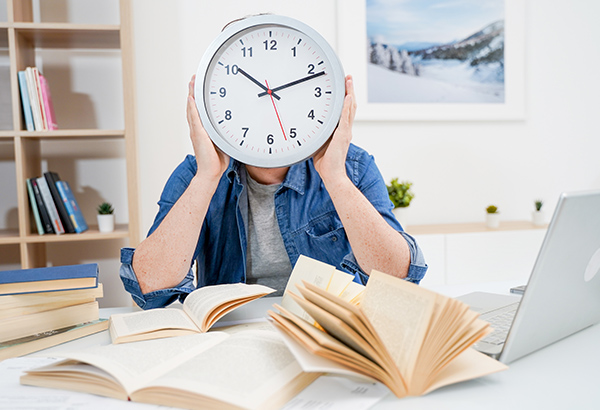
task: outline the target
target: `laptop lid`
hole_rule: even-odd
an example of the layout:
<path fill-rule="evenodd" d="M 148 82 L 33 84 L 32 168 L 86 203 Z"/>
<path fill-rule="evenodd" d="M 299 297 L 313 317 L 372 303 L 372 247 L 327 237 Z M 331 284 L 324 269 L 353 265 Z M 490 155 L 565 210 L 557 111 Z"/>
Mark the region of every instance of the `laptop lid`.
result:
<path fill-rule="evenodd" d="M 499 358 L 504 363 L 508 363 L 559 340 L 600 321 L 600 191 L 593 192 L 563 193 L 560 197 L 535 263 L 528 284 Z"/>

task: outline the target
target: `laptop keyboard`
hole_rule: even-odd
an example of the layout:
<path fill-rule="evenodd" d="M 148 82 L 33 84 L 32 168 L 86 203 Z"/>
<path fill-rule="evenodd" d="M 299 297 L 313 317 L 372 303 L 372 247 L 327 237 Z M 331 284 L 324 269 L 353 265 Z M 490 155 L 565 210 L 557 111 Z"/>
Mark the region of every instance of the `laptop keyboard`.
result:
<path fill-rule="evenodd" d="M 497 345 L 504 343 L 512 323 L 519 304 L 518 302 L 508 305 L 482 315 L 480 318 L 490 323 L 491 327 L 493 328 L 493 332 L 481 340 L 481 341 L 492 344 Z"/>

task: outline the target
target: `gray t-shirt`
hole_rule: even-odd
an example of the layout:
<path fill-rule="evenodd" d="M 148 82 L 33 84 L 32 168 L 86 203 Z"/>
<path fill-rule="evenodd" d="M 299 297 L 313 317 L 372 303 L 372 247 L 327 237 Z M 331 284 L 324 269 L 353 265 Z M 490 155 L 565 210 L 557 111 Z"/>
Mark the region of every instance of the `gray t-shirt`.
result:
<path fill-rule="evenodd" d="M 246 283 L 257 283 L 271 287 L 278 291 L 270 296 L 282 295 L 292 269 L 290 261 L 286 250 L 283 241 L 275 212 L 274 195 L 279 188 L 281 184 L 269 185 L 264 185 L 254 181 L 246 172 L 248 204 L 248 250 Z"/>

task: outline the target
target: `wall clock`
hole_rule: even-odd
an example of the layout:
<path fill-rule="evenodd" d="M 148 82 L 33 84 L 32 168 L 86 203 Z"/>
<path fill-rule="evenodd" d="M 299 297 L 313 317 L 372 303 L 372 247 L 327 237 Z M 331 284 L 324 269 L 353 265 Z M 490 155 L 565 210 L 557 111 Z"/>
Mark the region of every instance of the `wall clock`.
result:
<path fill-rule="evenodd" d="M 196 103 L 202 123 L 213 142 L 225 153 L 243 163 L 259 167 L 270 168 L 288 166 L 306 159 L 313 155 L 331 136 L 340 118 L 345 92 L 344 72 L 335 52 L 320 34 L 305 24 L 292 18 L 275 15 L 261 15 L 247 18 L 229 25 L 212 43 L 205 53 L 198 67 L 195 89 Z"/>

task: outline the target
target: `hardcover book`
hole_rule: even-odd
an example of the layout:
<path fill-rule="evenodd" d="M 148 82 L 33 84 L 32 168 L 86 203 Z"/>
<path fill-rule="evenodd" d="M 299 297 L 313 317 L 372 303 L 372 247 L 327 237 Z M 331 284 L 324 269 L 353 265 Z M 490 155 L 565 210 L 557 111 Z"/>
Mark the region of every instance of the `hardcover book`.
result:
<path fill-rule="evenodd" d="M 30 205 L 34 218 L 37 230 L 39 235 L 43 235 L 45 233 L 40 216 L 37 203 L 31 182 L 29 179 L 26 182 L 28 194 Z"/>
<path fill-rule="evenodd" d="M 60 176 L 55 172 L 49 171 L 44 173 L 44 177 L 46 180 L 49 190 L 63 226 L 66 233 L 75 233 L 73 223 L 66 209 L 65 204 L 62 199 L 56 185 L 56 182 L 60 181 Z"/>
<path fill-rule="evenodd" d="M 33 121 L 33 117 L 31 104 L 29 96 L 29 92 L 27 86 L 27 80 L 25 71 L 19 71 L 18 76 L 20 91 L 23 113 L 24 118 L 27 131 L 35 131 L 35 127 Z"/>
<path fill-rule="evenodd" d="M 98 286 L 98 265 L 94 263 L 89 264 L 58 266 L 16 270 L 4 271 L 0 271 L 0 295 L 11 295 L 52 291 L 93 288 Z"/>
<path fill-rule="evenodd" d="M 30 178 L 29 181 L 32 187 L 37 205 L 37 207 L 39 214 L 45 233 L 54 233 L 53 225 L 44 202 L 37 182 L 37 178 Z"/>
<path fill-rule="evenodd" d="M 48 130 L 54 130 L 58 129 L 54 108 L 47 79 L 40 73 L 39 77 L 41 92 L 42 99 L 45 112 L 45 116 Z"/>
<path fill-rule="evenodd" d="M 66 232 L 64 228 L 55 203 L 46 180 L 43 176 L 36 179 L 44 204 L 49 216 L 53 229 L 56 234 L 61 234 Z"/>
<path fill-rule="evenodd" d="M 88 226 L 75 197 L 67 181 L 60 180 L 55 182 L 59 194 L 76 233 L 80 233 L 87 230 Z"/>

